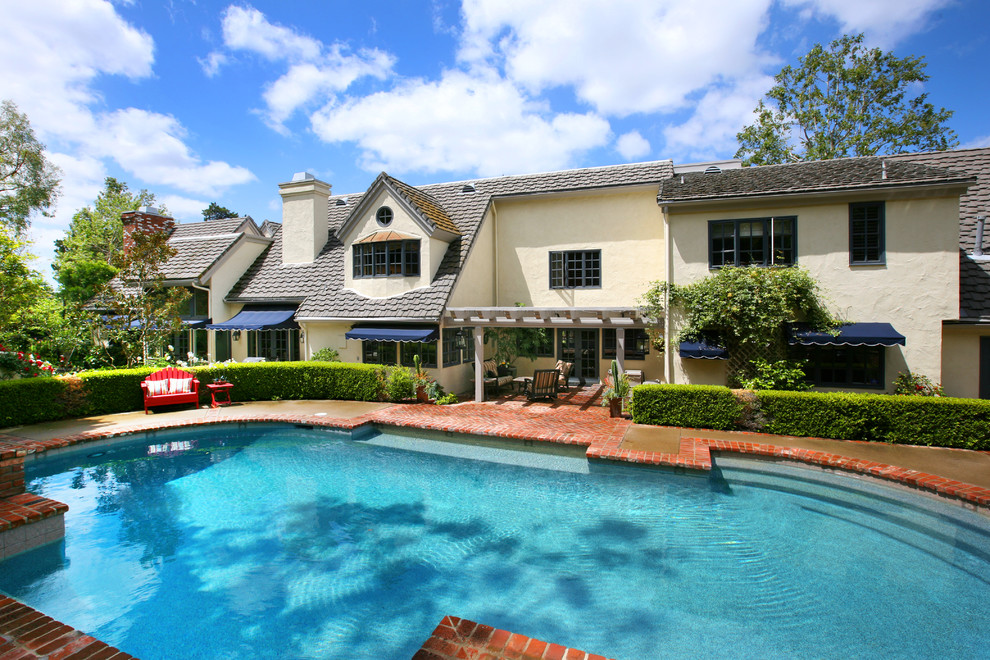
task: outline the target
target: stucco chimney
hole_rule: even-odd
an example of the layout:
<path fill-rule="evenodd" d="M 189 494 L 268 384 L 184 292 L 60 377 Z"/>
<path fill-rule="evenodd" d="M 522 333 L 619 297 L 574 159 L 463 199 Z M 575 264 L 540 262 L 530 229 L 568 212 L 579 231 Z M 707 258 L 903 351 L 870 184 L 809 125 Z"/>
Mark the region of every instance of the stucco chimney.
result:
<path fill-rule="evenodd" d="M 315 178 L 312 174 L 301 172 L 295 174 L 290 182 L 279 184 L 283 207 L 282 218 L 282 259 L 284 264 L 313 262 L 328 240 L 328 200 L 331 189 L 330 185 Z"/>
<path fill-rule="evenodd" d="M 123 251 L 127 254 L 134 245 L 132 234 L 136 232 L 150 233 L 164 231 L 169 233 L 174 229 L 175 221 L 170 217 L 161 215 L 157 208 L 145 206 L 135 211 L 128 211 L 121 214 L 121 219 L 123 227 Z"/>

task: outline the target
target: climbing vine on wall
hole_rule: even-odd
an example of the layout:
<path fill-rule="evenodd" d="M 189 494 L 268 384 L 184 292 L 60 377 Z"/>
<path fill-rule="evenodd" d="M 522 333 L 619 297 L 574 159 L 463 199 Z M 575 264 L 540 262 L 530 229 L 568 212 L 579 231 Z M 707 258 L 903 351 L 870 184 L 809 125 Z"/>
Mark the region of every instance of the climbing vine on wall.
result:
<path fill-rule="evenodd" d="M 802 322 L 819 331 L 832 331 L 840 322 L 828 310 L 826 297 L 817 281 L 805 270 L 799 267 L 723 267 L 702 280 L 686 285 L 672 285 L 665 282 L 654 282 L 641 299 L 647 316 L 656 320 L 663 319 L 666 305 L 683 314 L 683 322 L 677 341 L 704 341 L 720 345 L 728 351 L 730 358 L 729 368 L 730 382 L 737 383 L 740 378 L 751 374 L 753 362 L 758 359 L 779 360 L 786 356 L 785 325 L 791 322 Z"/>

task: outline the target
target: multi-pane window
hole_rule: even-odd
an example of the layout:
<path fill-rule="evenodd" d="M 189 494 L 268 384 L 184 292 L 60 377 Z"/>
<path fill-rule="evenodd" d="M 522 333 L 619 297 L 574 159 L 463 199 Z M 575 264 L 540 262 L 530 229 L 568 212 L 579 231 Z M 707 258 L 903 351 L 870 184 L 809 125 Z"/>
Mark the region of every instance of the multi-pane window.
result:
<path fill-rule="evenodd" d="M 209 299 L 208 301 L 209 292 L 202 289 L 187 287 L 186 289 L 191 294 L 184 304 L 184 308 L 181 314 L 181 318 L 204 318 L 209 317 Z"/>
<path fill-rule="evenodd" d="M 456 337 L 457 329 L 449 328 L 443 331 L 442 346 L 442 363 L 444 367 L 452 366 L 461 363 L 461 353 L 456 344 Z"/>
<path fill-rule="evenodd" d="M 294 361 L 299 359 L 299 331 L 295 329 L 278 329 L 270 330 L 248 331 L 248 357 L 263 357 L 270 361 Z"/>
<path fill-rule="evenodd" d="M 392 365 L 397 364 L 397 342 L 383 341 L 364 340 L 362 343 L 362 361 L 366 364 L 373 364 Z"/>
<path fill-rule="evenodd" d="M 601 250 L 579 250 L 577 251 L 550 251 L 550 289 L 589 288 L 601 288 Z"/>
<path fill-rule="evenodd" d="M 624 360 L 645 360 L 649 352 L 650 339 L 646 329 L 631 329 L 624 329 Z M 602 359 L 616 359 L 617 353 L 617 342 L 616 329 L 602 329 Z"/>
<path fill-rule="evenodd" d="M 883 347 L 804 347 L 795 351 L 796 356 L 807 360 L 805 372 L 808 381 L 816 386 L 827 387 L 853 387 L 875 389 L 883 389 L 885 385 L 884 359 L 885 355 Z"/>
<path fill-rule="evenodd" d="M 796 216 L 735 220 L 709 221 L 709 247 L 710 267 L 762 265 L 794 265 L 796 257 Z"/>
<path fill-rule="evenodd" d="M 354 244 L 353 249 L 353 278 L 361 278 L 397 276 L 420 276 L 420 242 L 416 240 L 404 240 L 402 241 L 384 241 Z"/>
<path fill-rule="evenodd" d="M 437 368 L 437 342 L 429 342 L 427 343 L 403 343 L 400 354 L 401 356 L 401 365 L 409 367 L 414 367 L 414 355 L 419 355 L 421 366 L 425 368 Z"/>
<path fill-rule="evenodd" d="M 849 228 L 850 264 L 885 264 L 885 209 L 884 202 L 865 202 L 863 203 L 850 203 L 849 208 Z"/>
<path fill-rule="evenodd" d="M 464 333 L 465 339 L 465 347 L 463 351 L 463 363 L 473 362 L 475 359 L 474 327 L 466 327 L 459 329 Z"/>

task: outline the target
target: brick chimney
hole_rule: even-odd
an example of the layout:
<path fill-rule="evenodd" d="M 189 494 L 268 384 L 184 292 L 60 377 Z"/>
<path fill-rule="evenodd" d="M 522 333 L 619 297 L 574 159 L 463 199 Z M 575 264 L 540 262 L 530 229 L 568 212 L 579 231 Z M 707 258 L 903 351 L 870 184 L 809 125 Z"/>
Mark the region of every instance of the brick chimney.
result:
<path fill-rule="evenodd" d="M 282 256 L 283 264 L 313 262 L 328 240 L 328 200 L 331 189 L 330 185 L 315 178 L 312 174 L 301 172 L 295 174 L 290 182 L 279 184 L 283 207 L 282 218 Z"/>
<path fill-rule="evenodd" d="M 123 250 L 126 255 L 134 245 L 132 237 L 133 232 L 150 233 L 164 231 L 169 233 L 174 229 L 175 223 L 174 219 L 160 214 L 156 207 L 141 207 L 136 211 L 130 211 L 120 214 L 123 226 Z"/>

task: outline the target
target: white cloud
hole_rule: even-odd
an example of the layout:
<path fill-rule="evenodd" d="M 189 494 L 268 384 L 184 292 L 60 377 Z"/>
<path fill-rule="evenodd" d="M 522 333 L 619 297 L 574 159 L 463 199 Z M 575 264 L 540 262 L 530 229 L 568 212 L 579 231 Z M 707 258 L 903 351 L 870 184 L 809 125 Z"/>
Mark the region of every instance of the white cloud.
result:
<path fill-rule="evenodd" d="M 665 141 L 664 155 L 678 160 L 697 161 L 722 158 L 734 154 L 738 147 L 736 136 L 745 126 L 753 122 L 755 118 L 754 110 L 759 100 L 773 84 L 773 77 L 757 75 L 731 86 L 713 86 L 699 100 L 691 117 L 680 125 L 668 125 L 663 132 Z"/>
<path fill-rule="evenodd" d="M 224 14 L 223 21 L 224 46 L 229 49 L 256 53 L 272 61 L 285 61 L 289 63 L 288 72 L 267 86 L 263 95 L 267 109 L 264 114 L 270 126 L 281 133 L 288 133 L 283 124 L 298 109 L 317 99 L 324 101 L 345 90 L 359 79 L 366 77 L 383 79 L 390 75 L 395 61 L 393 56 L 377 49 L 363 49 L 353 55 L 343 43 L 336 43 L 326 46 L 320 41 L 268 21 L 264 14 L 255 9 L 230 6 Z M 223 53 L 213 52 L 200 62 L 207 76 L 214 77 L 228 58 Z"/>
<path fill-rule="evenodd" d="M 93 150 L 102 149 L 106 155 L 114 158 L 124 169 L 145 181 L 163 183 L 191 193 L 214 196 L 227 187 L 256 180 L 255 176 L 247 169 L 215 161 L 204 163 L 184 144 L 185 130 L 174 117 L 131 108 L 104 115 L 100 123 L 100 127 L 90 145 Z"/>
<path fill-rule="evenodd" d="M 570 164 L 577 153 L 607 144 L 610 134 L 609 122 L 593 114 L 552 114 L 545 105 L 532 102 L 512 84 L 493 75 L 483 77 L 450 70 L 437 82 L 415 80 L 403 82 L 393 90 L 326 106 L 312 117 L 313 130 L 326 142 L 356 141 L 363 153 L 362 165 L 368 170 L 413 171 L 474 171 L 483 176 L 560 168 Z"/>
<path fill-rule="evenodd" d="M 983 136 L 976 137 L 960 145 L 959 149 L 970 149 L 990 147 L 990 135 L 985 135 Z"/>
<path fill-rule="evenodd" d="M 251 51 L 259 54 L 270 60 L 311 61 L 317 59 L 321 53 L 321 44 L 318 40 L 299 34 L 288 28 L 270 23 L 261 12 L 255 9 L 232 6 L 225 11 L 223 19 L 223 35 L 225 45 L 230 49 Z"/>
<path fill-rule="evenodd" d="M 383 79 L 388 75 L 395 59 L 380 51 L 362 51 L 359 56 L 344 55 L 339 46 L 335 45 L 322 64 L 305 63 L 293 65 L 288 72 L 269 86 L 263 94 L 267 106 L 270 123 L 280 131 L 282 124 L 299 108 L 320 96 L 326 97 L 345 90 L 357 79 L 368 76 Z"/>
<path fill-rule="evenodd" d="M 560 86 L 572 86 L 578 98 L 594 107 L 601 114 L 621 116 L 638 112 L 670 112 L 688 104 L 689 94 L 711 83 L 749 75 L 769 60 L 759 49 L 758 38 L 767 24 L 771 0 L 720 3 L 701 10 L 698 4 L 676 0 L 649 3 L 638 0 L 615 0 L 606 4 L 593 0 L 552 0 L 535 4 L 522 0 L 466 0 L 464 5 L 465 29 L 459 58 L 471 66 L 481 62 L 503 65 L 506 77 L 534 93 Z"/>
<path fill-rule="evenodd" d="M 650 143 L 637 131 L 631 131 L 620 136 L 616 143 L 616 149 L 624 159 L 631 160 L 643 157 L 650 153 L 651 147 Z"/>
<path fill-rule="evenodd" d="M 177 195 L 165 195 L 161 196 L 156 196 L 156 202 L 166 208 L 171 216 L 180 222 L 194 222 L 203 220 L 202 211 L 206 209 L 210 202 Z"/>
<path fill-rule="evenodd" d="M 817 17 L 834 18 L 839 24 L 841 34 L 866 32 L 867 40 L 874 47 L 889 48 L 905 37 L 923 30 L 928 26 L 931 12 L 950 4 L 953 0 L 784 0 L 784 4 L 803 10 Z"/>

